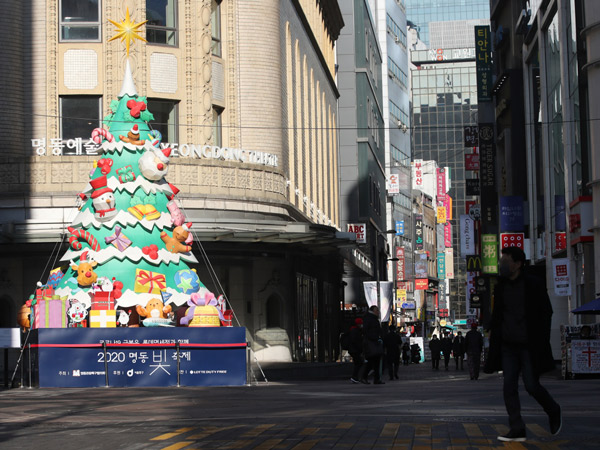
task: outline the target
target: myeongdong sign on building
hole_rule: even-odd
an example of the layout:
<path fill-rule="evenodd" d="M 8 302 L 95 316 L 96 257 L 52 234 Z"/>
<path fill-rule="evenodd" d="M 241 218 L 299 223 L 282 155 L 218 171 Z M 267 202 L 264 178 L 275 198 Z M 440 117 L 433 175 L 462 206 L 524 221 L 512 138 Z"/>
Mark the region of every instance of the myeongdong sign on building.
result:
<path fill-rule="evenodd" d="M 181 157 L 203 159 L 208 159 L 230 161 L 274 167 L 278 167 L 278 156 L 270 153 L 259 151 L 207 145 L 182 144 L 174 143 L 161 143 L 159 148 L 165 148 L 170 147 L 172 150 L 171 157 Z M 91 139 L 86 140 L 79 138 L 65 140 L 61 138 L 53 138 L 48 141 L 43 138 L 41 139 L 31 139 L 32 146 L 37 156 L 43 156 L 47 155 L 56 156 L 72 156 L 87 155 L 91 156 L 98 155 L 102 145 L 96 143 Z"/>

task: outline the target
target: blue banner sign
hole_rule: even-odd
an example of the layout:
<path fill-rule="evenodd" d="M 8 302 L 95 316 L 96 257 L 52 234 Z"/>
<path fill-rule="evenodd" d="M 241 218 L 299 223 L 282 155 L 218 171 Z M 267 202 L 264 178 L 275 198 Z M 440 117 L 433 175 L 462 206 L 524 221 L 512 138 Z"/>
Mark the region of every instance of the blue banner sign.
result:
<path fill-rule="evenodd" d="M 97 328 L 36 329 L 31 332 L 32 371 L 38 387 L 96 387 L 111 386 L 118 387 L 141 386 L 229 386 L 246 384 L 246 331 L 244 327 L 171 328 L 153 327 L 149 328 Z"/>
<path fill-rule="evenodd" d="M 396 235 L 404 235 L 404 221 L 396 221 L 395 223 Z"/>
<path fill-rule="evenodd" d="M 524 219 L 523 196 L 500 196 L 500 230 L 503 231 L 520 232 L 524 230 Z"/>

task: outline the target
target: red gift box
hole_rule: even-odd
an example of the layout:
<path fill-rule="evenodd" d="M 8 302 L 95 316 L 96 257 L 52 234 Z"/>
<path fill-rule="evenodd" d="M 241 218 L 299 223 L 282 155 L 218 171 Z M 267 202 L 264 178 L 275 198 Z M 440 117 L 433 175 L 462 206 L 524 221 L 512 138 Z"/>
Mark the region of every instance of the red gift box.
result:
<path fill-rule="evenodd" d="M 44 297 L 48 297 L 50 298 L 55 295 L 54 294 L 54 288 L 51 286 L 46 285 L 42 286 L 38 285 L 39 286 L 36 290 L 35 298 L 38 302 L 44 299 Z"/>
<path fill-rule="evenodd" d="M 99 291 L 91 295 L 91 310 L 114 310 L 115 308 L 114 293 L 112 292 Z"/>

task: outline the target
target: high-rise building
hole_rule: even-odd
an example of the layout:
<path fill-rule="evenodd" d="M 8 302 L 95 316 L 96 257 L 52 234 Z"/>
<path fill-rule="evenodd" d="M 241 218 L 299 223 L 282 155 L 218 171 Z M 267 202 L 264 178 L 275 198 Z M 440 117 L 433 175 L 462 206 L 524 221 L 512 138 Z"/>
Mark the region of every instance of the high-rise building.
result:
<path fill-rule="evenodd" d="M 413 257 L 410 168 L 411 155 L 410 140 L 410 122 L 409 66 L 405 2 L 393 0 L 377 0 L 375 8 L 378 38 L 382 54 L 382 82 L 385 158 L 387 185 L 387 220 L 386 231 L 395 229 L 395 234 L 386 233 L 390 245 L 391 261 L 388 265 L 388 279 L 395 282 L 395 288 L 401 287 L 406 293 L 406 300 L 412 300 L 412 291 L 405 289 L 405 281 L 412 278 Z M 397 313 L 396 320 L 399 325 L 404 321 L 401 315 Z M 400 306 L 396 303 L 394 310 L 400 313 Z"/>
<path fill-rule="evenodd" d="M 366 271 L 346 273 L 345 301 L 350 304 L 365 305 L 362 281 L 386 279 L 388 257 L 386 232 L 386 185 L 383 94 L 382 83 L 382 54 L 378 39 L 374 13 L 368 0 L 350 0 L 339 3 L 345 25 L 337 42 L 338 68 L 337 78 L 341 95 L 339 103 L 340 149 L 340 204 L 342 229 L 358 224 L 364 227 L 361 252 L 370 260 Z"/>
<path fill-rule="evenodd" d="M 469 22 L 474 20 L 489 19 L 489 0 L 405 0 L 406 4 L 407 18 L 409 23 L 409 27 L 414 29 L 418 34 L 418 38 L 429 48 L 437 48 L 433 42 L 440 42 L 438 37 L 436 37 L 436 27 L 439 27 L 438 22 L 455 22 L 459 25 L 451 35 L 455 37 L 464 36 L 466 28 L 464 28 L 465 22 Z M 441 25 L 444 27 L 449 25 Z"/>
<path fill-rule="evenodd" d="M 407 18 L 411 43 L 411 105 L 412 159 L 435 160 L 439 167 L 449 169 L 451 182 L 448 194 L 452 201 L 449 224 L 452 228 L 452 244 L 455 273 L 449 287 L 450 317 L 461 318 L 476 311 L 467 311 L 467 281 L 465 260 L 461 256 L 459 251 L 461 238 L 458 225 L 460 215 L 467 213 L 466 204 L 476 198 L 467 194 L 467 180 L 476 178 L 475 172 L 465 170 L 465 144 L 463 133 L 465 126 L 476 126 L 478 121 L 474 26 L 489 23 L 489 4 L 487 0 L 476 1 L 430 0 L 419 1 L 407 0 Z"/>

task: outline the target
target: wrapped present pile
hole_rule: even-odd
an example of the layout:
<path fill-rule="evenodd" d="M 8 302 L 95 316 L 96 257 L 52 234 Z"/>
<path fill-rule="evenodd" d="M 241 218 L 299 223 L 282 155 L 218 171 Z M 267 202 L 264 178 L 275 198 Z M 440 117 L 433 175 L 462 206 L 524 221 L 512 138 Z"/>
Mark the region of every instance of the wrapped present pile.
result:
<path fill-rule="evenodd" d="M 149 123 L 154 118 L 147 107 L 146 98 L 137 95 L 127 61 L 126 73 L 119 98 L 110 104 L 111 112 L 104 120 L 104 127 L 94 130 L 92 137 L 101 147 L 101 154 L 90 173 L 90 180 L 77 198 L 79 212 L 68 228 L 69 249 L 61 258 L 62 266 L 50 272 L 46 285 L 39 287 L 23 310 L 30 309 L 29 322 L 33 328 L 46 327 L 187 326 L 218 326 L 229 321 L 224 302 L 218 302 L 188 265 L 198 262 L 192 251 L 192 223 L 186 222 L 185 213 L 179 208 L 176 196 L 179 190 L 166 180 L 170 164 L 171 149 L 162 145 L 160 133 L 152 130 Z M 202 307 L 207 315 L 198 314 Z"/>

